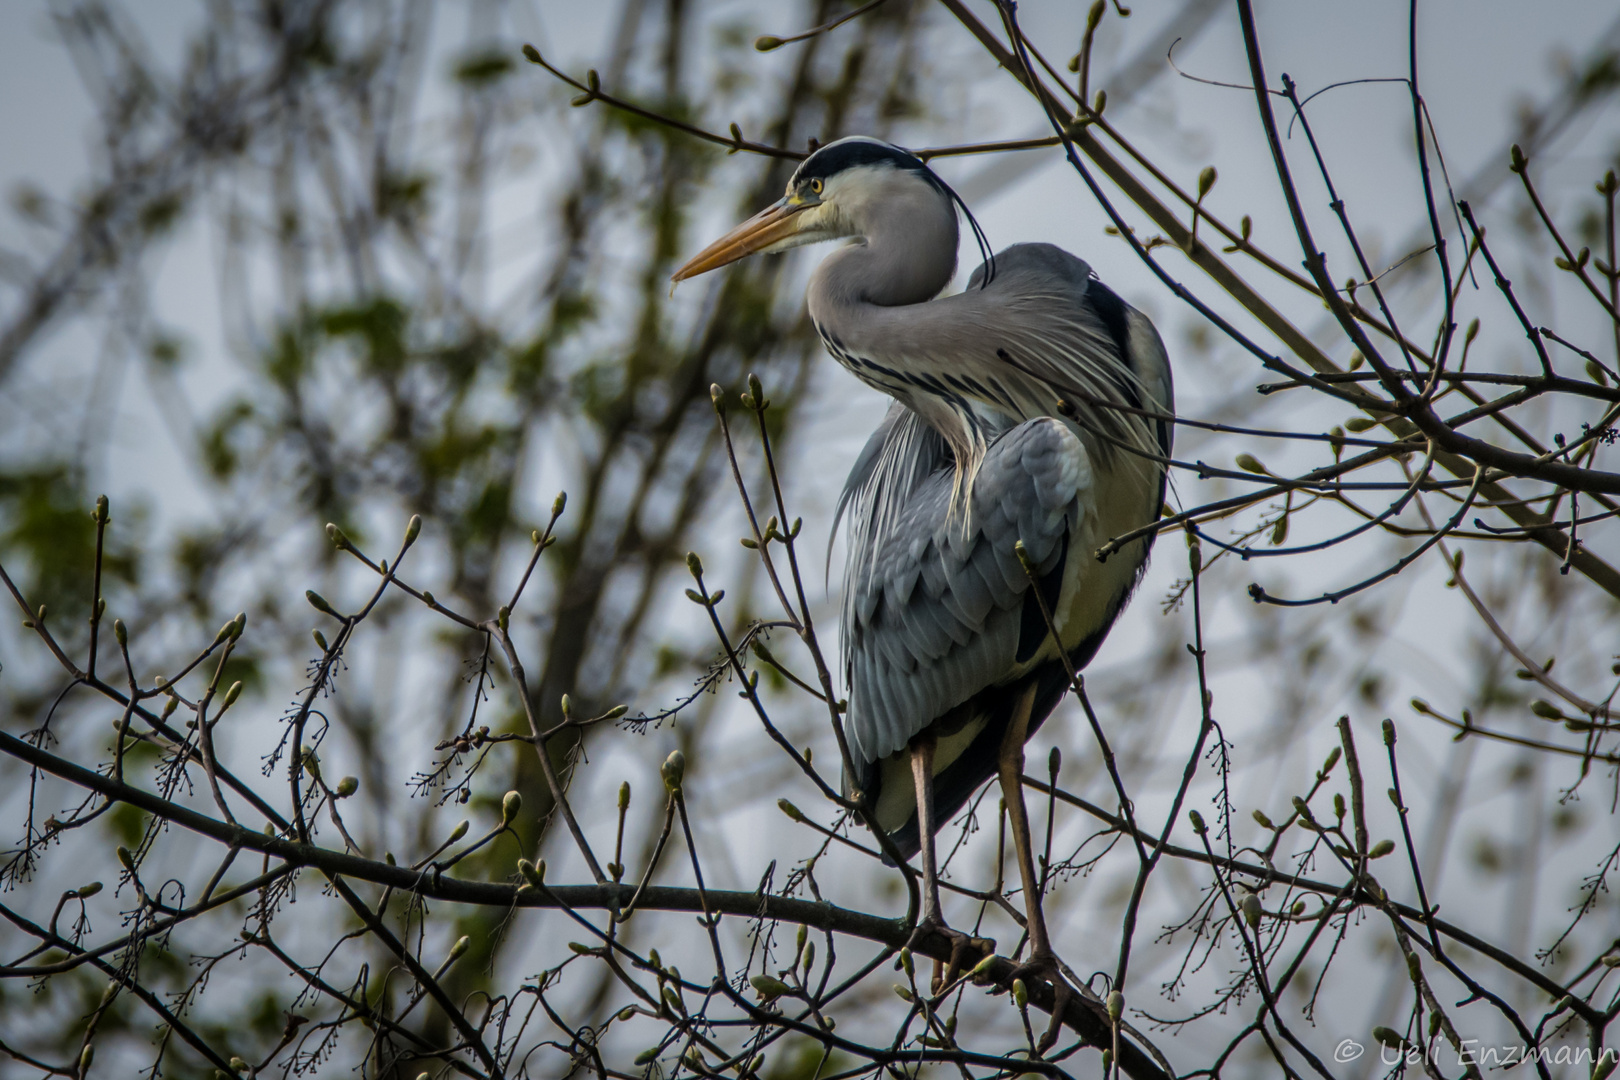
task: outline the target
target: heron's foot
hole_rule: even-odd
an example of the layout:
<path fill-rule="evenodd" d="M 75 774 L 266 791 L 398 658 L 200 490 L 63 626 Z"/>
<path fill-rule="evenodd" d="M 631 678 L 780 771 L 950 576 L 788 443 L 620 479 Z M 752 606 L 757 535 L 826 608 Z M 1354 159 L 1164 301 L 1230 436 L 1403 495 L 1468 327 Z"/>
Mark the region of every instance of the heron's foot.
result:
<path fill-rule="evenodd" d="M 931 994 L 938 996 L 951 986 L 963 970 L 977 964 L 981 957 L 994 953 L 995 941 L 975 937 L 949 927 L 937 919 L 924 919 L 918 923 L 907 945 L 915 952 L 931 939 L 941 939 L 950 945 L 949 959 L 942 968 L 937 964 L 931 986 Z"/>
<path fill-rule="evenodd" d="M 1035 1048 L 1037 1056 L 1042 1055 L 1055 1044 L 1062 1027 L 1062 1021 L 1071 1000 L 1076 996 L 1076 992 L 1064 976 L 1055 956 L 1050 951 L 1033 954 L 1011 972 L 1007 982 L 1009 986 L 1014 979 L 1023 980 L 1027 986 L 1031 980 L 1041 980 L 1050 984 L 1054 996 L 1048 1027 Z"/>

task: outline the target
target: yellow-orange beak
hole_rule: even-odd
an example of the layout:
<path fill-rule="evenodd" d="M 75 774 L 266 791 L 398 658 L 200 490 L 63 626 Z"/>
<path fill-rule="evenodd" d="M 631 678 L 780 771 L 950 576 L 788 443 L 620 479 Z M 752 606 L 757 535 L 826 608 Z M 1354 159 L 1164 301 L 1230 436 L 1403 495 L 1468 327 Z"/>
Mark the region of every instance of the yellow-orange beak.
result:
<path fill-rule="evenodd" d="M 672 282 L 679 282 L 716 269 L 753 254 L 766 250 L 798 234 L 802 221 L 797 215 L 819 204 L 812 202 L 793 202 L 784 198 L 739 225 L 704 249 L 672 275 Z"/>

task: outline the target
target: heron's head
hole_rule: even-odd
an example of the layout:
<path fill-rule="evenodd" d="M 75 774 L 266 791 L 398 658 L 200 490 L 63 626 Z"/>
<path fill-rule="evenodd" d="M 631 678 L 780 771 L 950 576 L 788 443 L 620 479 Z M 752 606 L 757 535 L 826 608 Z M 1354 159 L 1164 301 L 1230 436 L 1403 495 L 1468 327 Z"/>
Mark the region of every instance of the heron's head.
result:
<path fill-rule="evenodd" d="M 917 243 L 924 235 L 938 240 L 954 266 L 958 226 L 951 192 L 918 157 L 888 143 L 865 137 L 849 137 L 823 146 L 803 161 L 789 182 L 783 198 L 742 223 L 699 253 L 672 275 L 677 282 L 711 271 L 753 254 L 781 252 L 797 246 L 844 237 L 868 237 L 877 228 L 897 230 Z"/>

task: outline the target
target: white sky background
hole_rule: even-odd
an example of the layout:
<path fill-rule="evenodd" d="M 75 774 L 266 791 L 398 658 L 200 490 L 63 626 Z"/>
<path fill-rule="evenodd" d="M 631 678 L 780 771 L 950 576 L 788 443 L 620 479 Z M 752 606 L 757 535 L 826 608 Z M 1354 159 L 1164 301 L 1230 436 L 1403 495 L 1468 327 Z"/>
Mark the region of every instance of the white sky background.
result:
<path fill-rule="evenodd" d="M 1433 560 L 1382 586 L 1376 603 L 1391 619 L 1376 659 L 1392 676 L 1381 710 L 1354 702 L 1352 683 L 1312 696 L 1308 715 L 1280 715 L 1294 673 L 1249 670 L 1215 683 L 1216 713 L 1233 742 L 1239 838 L 1250 838 L 1249 809 L 1283 810 L 1336 740 L 1330 724 L 1343 711 L 1352 712 L 1366 760 L 1381 761 L 1377 721 L 1390 714 L 1401 724 L 1408 795 L 1422 806 L 1452 746 L 1402 704 L 1415 693 L 1439 704 L 1466 692 L 1444 673 L 1465 658 L 1476 619 Z M 1516 107 L 1545 100 L 1559 82 L 1558 57 L 1579 57 L 1616 17 L 1613 4 L 1454 0 L 1424 5 L 1419 18 L 1423 87 L 1454 181 L 1500 153 Z M 972 202 L 993 246 L 1047 240 L 1083 256 L 1113 288 L 1156 319 L 1177 368 L 1179 410 L 1267 426 L 1328 426 L 1347 415 L 1314 402 L 1306 419 L 1290 412 L 1298 400 L 1263 403 L 1250 391 L 1271 377 L 1222 338 L 1208 359 L 1184 346 L 1193 317 L 1117 239 L 1103 235 L 1107 218 L 1056 152 L 1042 151 L 1044 164 Z M 36 350 L 0 398 L 0 452 L 82 435 L 93 393 L 117 402 L 113 422 L 92 472 L 117 505 L 146 504 L 159 536 L 214 513 L 136 371 L 97 383 L 97 342 L 73 328 Z M 1252 214 L 1256 239 L 1292 266 L 1299 259 L 1250 94 L 1170 77 L 1108 116 L 1188 188 L 1206 163 L 1221 173 L 1208 204 L 1228 222 Z M 0 9 L 0 192 L 26 182 L 64 200 L 83 187 L 93 115 L 65 53 L 54 43 L 43 4 L 15 2 Z M 1310 109 L 1350 212 L 1376 224 L 1362 234 L 1377 263 L 1392 261 L 1421 224 L 1408 101 L 1398 84 L 1333 90 Z M 1446 914 L 1494 939 L 1525 929 L 1532 944 L 1561 924 L 1569 894 L 1614 822 L 1598 808 L 1578 851 L 1558 855 L 1529 911 L 1465 867 L 1466 843 L 1485 833 L 1507 842 L 1526 800 L 1549 801 L 1568 776 L 1538 774 L 1530 792 L 1504 782 L 1516 756 L 1487 745 L 1473 752 L 1474 787 L 1454 849 Z M 1406 74 L 1406 5 L 1289 0 L 1258 5 L 1268 70 L 1291 73 L 1306 93 L 1337 80 Z M 725 753 L 693 766 L 693 798 L 721 821 L 703 840 L 716 887 L 752 888 L 771 857 L 785 867 L 811 850 L 770 805 L 775 791 L 738 801 L 750 778 L 779 776 L 753 720 L 736 715 Z M 827 360 L 785 470 L 805 520 L 811 565 L 820 566 L 826 527 L 846 470 L 888 402 Z M 240 381 L 215 308 L 214 243 L 207 220 L 194 214 L 151 267 L 157 309 L 191 344 L 184 380 L 202 416 Z M 1043 135 L 1038 111 L 953 22 L 941 18 L 932 34 L 941 115 L 962 117 L 958 131 L 924 125 L 919 143 Z M 1186 567 L 1180 537 L 1165 537 L 1139 595 L 1089 673 L 1091 684 L 1146 677 L 1145 659 L 1170 635 L 1185 636 L 1187 619 L 1161 616 L 1158 600 Z M 513 10 L 514 31 L 571 72 L 601 62 L 616 5 L 547 2 Z M 1193 701 L 1171 701 L 1152 727 L 1153 745 L 1119 731 L 1115 744 L 1143 792 L 1137 813 L 1156 823 L 1181 763 L 1173 747 L 1196 730 Z M 1064 889 L 1053 920 L 1060 950 L 1087 970 L 1112 968 L 1117 933 L 1099 896 L 1115 883 L 1100 876 Z M 543 241 L 544 186 L 538 192 L 504 189 L 492 213 L 492 296 L 521 279 L 525 245 Z M 1323 614 L 1268 609 L 1263 628 L 1239 587 L 1205 600 L 1214 664 L 1245 655 L 1248 635 L 1305 633 Z M 1579 123 L 1559 144 L 1566 185 L 1547 179 L 1542 190 L 1555 214 L 1585 194 L 1620 144 L 1611 113 Z M 1223 10 L 1205 33 L 1176 52 L 1183 70 L 1216 80 L 1249 81 L 1235 15 Z M 1300 567 L 1251 571 L 1269 589 L 1291 596 L 1352 581 L 1375 569 L 1387 545 L 1354 546 L 1308 565 L 1326 578 L 1308 582 Z M 1030 772 L 1042 772 L 1048 747 L 1062 745 L 1071 788 L 1112 806 L 1092 761 L 1090 736 L 1073 719 L 1053 721 L 1030 746 Z M 1110 68 L 1180 5 L 1138 0 L 1130 20 L 1105 19 L 1092 84 L 1107 87 Z M 1029 1 L 1019 15 L 1054 63 L 1065 61 L 1077 42 L 1084 4 Z M 189 4 L 132 5 L 155 52 L 171 65 L 197 9 Z M 662 751 L 654 739 L 604 752 L 593 773 L 606 786 L 631 773 L 646 791 Z M 1131 1002 L 1170 1011 L 1155 993 L 1180 947 L 1152 948 L 1143 932 Z M 1348 271 L 1300 137 L 1289 148 L 1320 241 Z M 790 5 L 716 4 L 714 23 L 748 20 L 759 33 L 799 29 Z M 1331 1034 L 1353 1035 L 1399 1017 L 1374 1014 L 1376 993 L 1336 1000 Z M 1182 432 L 1177 454 L 1227 464 L 1238 447 Z M 938 173 L 967 192 L 979 189 L 984 161 L 940 160 Z M 870 909 L 894 906 L 863 871 L 840 900 Z M 692 241 L 730 224 L 731 194 L 706 203 Z M 725 567 L 741 526 L 727 517 L 703 541 Z M 0 246 L 28 246 L 28 227 L 0 212 Z M 1178 478 L 1185 505 L 1217 497 L 1225 489 Z M 1207 299 L 1214 292 L 1171 252 L 1164 264 Z M 1620 555 L 1613 527 L 1586 539 L 1611 563 Z M 554 491 L 542 464 L 527 498 L 546 506 Z M 447 39 L 462 40 L 460 6 L 439 13 Z M 774 78 L 785 52 L 756 57 L 759 78 Z M 1506 313 L 1488 294 L 1473 302 L 1487 322 Z M 1523 349 L 1523 338 L 1505 331 L 1486 338 L 1500 349 Z M 1288 312 L 1309 327 L 1322 315 L 1302 300 Z M 799 733 L 823 752 L 832 744 L 807 721 Z M 1281 473 L 1292 458 L 1268 445 L 1264 460 Z M 1558 649 L 1557 637 L 1523 642 L 1536 655 Z M 1553 297 L 1536 318 L 1563 328 Z M 565 93 L 525 66 L 541 94 Z M 978 261 L 968 237 L 960 278 Z M 825 881 L 856 865 L 830 859 Z M 1369 790 L 1382 791 L 1382 769 L 1369 767 Z M 1481 219 L 1504 224 L 1498 198 Z M 707 115 L 707 126 L 722 131 L 733 116 Z M 1206 785 L 1188 803 L 1208 811 Z M 801 274 L 821 256 L 798 254 Z M 671 629 L 690 616 L 672 606 Z M 1287 734 L 1285 756 L 1270 751 Z"/>

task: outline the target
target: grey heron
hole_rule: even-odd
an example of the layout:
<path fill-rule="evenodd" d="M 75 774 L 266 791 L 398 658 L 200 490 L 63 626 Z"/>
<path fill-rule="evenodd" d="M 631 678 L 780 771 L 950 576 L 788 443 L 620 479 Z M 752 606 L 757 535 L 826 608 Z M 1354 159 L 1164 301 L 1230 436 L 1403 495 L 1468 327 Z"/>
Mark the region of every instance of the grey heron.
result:
<path fill-rule="evenodd" d="M 855 773 L 844 785 L 860 792 L 905 859 L 921 853 L 924 888 L 920 933 L 940 932 L 952 943 L 953 969 L 968 939 L 945 926 L 939 902 L 934 835 L 992 775 L 1000 779 L 1026 900 L 1029 953 L 1025 964 L 1061 984 L 1042 913 L 1021 783 L 1024 745 L 1070 688 L 1074 671 L 1091 659 L 1142 575 L 1152 538 L 1137 539 L 1104 563 L 1091 554 L 1104 542 L 1159 517 L 1172 438 L 1172 384 L 1167 354 L 1151 322 L 1099 281 L 1086 262 L 1048 243 L 1016 244 L 985 260 L 960 294 L 941 296 L 957 269 L 959 198 L 922 160 L 889 143 L 856 136 L 822 146 L 800 164 L 781 199 L 703 250 L 673 276 L 677 282 L 753 255 L 844 237 L 855 241 L 828 256 L 810 276 L 808 313 L 828 352 L 857 377 L 895 400 L 848 476 L 838 512 L 848 518 L 841 629 L 848 698 L 845 727 Z M 1014 547 L 1019 540 L 1035 571 L 1027 572 Z"/>

